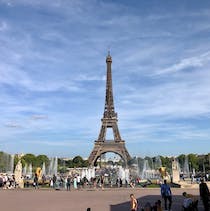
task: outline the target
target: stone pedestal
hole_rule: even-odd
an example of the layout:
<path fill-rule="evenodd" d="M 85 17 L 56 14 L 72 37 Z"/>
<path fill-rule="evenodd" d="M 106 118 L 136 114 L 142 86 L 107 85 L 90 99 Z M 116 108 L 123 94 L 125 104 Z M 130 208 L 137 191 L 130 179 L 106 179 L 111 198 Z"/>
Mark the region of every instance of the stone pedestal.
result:
<path fill-rule="evenodd" d="M 172 180 L 175 184 L 176 183 L 180 182 L 180 177 L 179 166 L 178 162 L 174 159 L 172 162 Z"/>
<path fill-rule="evenodd" d="M 17 183 L 19 187 L 22 188 L 23 188 L 24 185 L 21 184 L 23 184 L 22 173 L 22 164 L 20 158 L 15 168 L 15 173 L 14 171 L 15 179 L 16 185 Z"/>

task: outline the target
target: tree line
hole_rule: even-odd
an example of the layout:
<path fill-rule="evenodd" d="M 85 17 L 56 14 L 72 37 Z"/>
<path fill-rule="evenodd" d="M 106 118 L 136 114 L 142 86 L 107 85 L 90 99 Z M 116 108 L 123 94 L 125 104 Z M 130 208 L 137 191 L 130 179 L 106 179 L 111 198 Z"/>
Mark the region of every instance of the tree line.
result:
<path fill-rule="evenodd" d="M 196 172 L 210 172 L 210 153 L 202 155 L 199 155 L 191 153 L 191 154 L 186 155 L 182 154 L 177 157 L 177 159 L 180 165 L 180 168 L 183 169 L 185 164 L 187 158 L 188 168 L 189 166 L 189 171 L 192 172 L 194 168 Z M 162 163 L 162 165 L 166 167 L 167 169 L 171 169 L 172 161 L 173 160 L 172 158 L 160 156 Z"/>
<path fill-rule="evenodd" d="M 180 166 L 182 170 L 185 164 L 187 158 L 188 162 L 190 173 L 194 168 L 196 172 L 210 172 L 210 153 L 202 155 L 194 154 L 193 153 L 186 155 L 182 154 L 176 157 L 180 165 Z M 58 171 L 62 173 L 62 172 L 66 172 L 67 168 L 71 168 L 86 167 L 89 165 L 87 160 L 83 159 L 82 157 L 78 155 L 71 159 L 68 159 L 58 158 Z M 26 165 L 32 164 L 33 170 L 37 168 L 38 167 L 42 167 L 43 163 L 45 163 L 46 167 L 49 166 L 50 162 L 50 158 L 47 157 L 49 156 L 43 155 L 36 155 L 29 153 L 22 156 L 21 160 L 23 167 Z M 8 165 L 9 156 L 11 156 L 9 154 L 2 152 L 0 152 L 0 171 L 5 171 L 6 169 L 5 165 Z M 171 157 L 163 156 L 159 156 L 160 160 L 161 160 L 162 166 L 166 167 L 169 172 L 170 172 L 173 158 Z M 149 165 L 152 167 L 156 161 L 157 157 L 148 157 L 148 156 L 144 158 L 144 160 L 148 160 Z M 15 167 L 18 161 L 18 157 L 19 156 L 15 155 L 14 160 L 14 167 Z M 143 159 L 143 158 L 138 158 L 138 163 L 143 162 Z M 135 162 L 136 159 L 132 159 L 131 164 Z"/>

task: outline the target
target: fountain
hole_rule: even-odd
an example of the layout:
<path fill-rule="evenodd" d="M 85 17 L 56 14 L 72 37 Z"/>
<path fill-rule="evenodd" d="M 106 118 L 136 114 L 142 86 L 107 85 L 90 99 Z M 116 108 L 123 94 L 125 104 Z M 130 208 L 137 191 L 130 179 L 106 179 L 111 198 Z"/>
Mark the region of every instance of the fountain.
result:
<path fill-rule="evenodd" d="M 42 175 L 46 175 L 46 167 L 45 162 L 43 162 L 42 167 Z"/>
<path fill-rule="evenodd" d="M 26 163 L 25 165 L 22 172 L 22 173 L 25 177 L 27 173 L 27 167 L 28 167 Z"/>
<path fill-rule="evenodd" d="M 28 178 L 32 178 L 32 164 L 30 163 L 27 169 L 26 174 Z"/>
<path fill-rule="evenodd" d="M 9 164 L 9 166 L 8 173 L 12 174 L 14 170 L 14 155 L 10 155 Z"/>
<path fill-rule="evenodd" d="M 143 168 L 141 176 L 141 179 L 150 179 L 151 177 L 151 169 L 149 165 L 148 160 L 144 160 Z"/>
<path fill-rule="evenodd" d="M 48 175 L 52 176 L 53 175 L 57 176 L 57 173 L 58 161 L 57 157 L 53 157 L 55 158 L 51 158 L 48 172 Z"/>
<path fill-rule="evenodd" d="M 152 168 L 150 167 L 149 162 L 147 159 L 144 159 L 143 162 L 143 166 L 141 172 L 141 176 L 140 174 L 141 179 L 146 180 L 144 179 L 149 179 L 149 180 L 153 179 L 157 180 L 155 179 L 160 179 L 161 176 L 159 170 L 161 168 L 162 164 L 160 157 L 158 157 L 160 156 L 156 157 L 154 162 L 153 163 L 153 159 L 151 163 L 152 167 Z"/>
<path fill-rule="evenodd" d="M 81 177 L 82 178 L 86 177 L 89 181 L 91 178 L 95 178 L 95 168 L 94 167 L 92 168 L 77 168 L 78 172 Z"/>
<path fill-rule="evenodd" d="M 188 160 L 188 156 L 185 156 L 185 160 L 183 169 L 183 173 L 185 177 L 189 178 L 190 177 L 189 164 Z"/>
<path fill-rule="evenodd" d="M 0 172 L 3 172 L 9 174 L 13 174 L 14 170 L 14 155 L 12 155 L 2 152 L 0 152 L 0 157 L 1 165 Z"/>
<path fill-rule="evenodd" d="M 124 168 L 121 166 L 119 166 L 118 173 L 118 177 L 121 178 L 121 179 L 125 185 L 126 181 L 129 183 L 130 174 L 129 173 L 129 169 L 125 168 Z"/>
<path fill-rule="evenodd" d="M 161 166 L 162 168 L 162 162 L 160 156 L 156 156 L 155 158 L 154 169 L 156 169 L 156 170 L 160 168 Z"/>
<path fill-rule="evenodd" d="M 143 168 L 143 164 L 142 159 L 138 157 L 134 157 L 131 161 L 129 169 L 131 177 L 133 178 L 137 178 L 141 177 L 141 173 Z"/>
<path fill-rule="evenodd" d="M 139 164 L 139 158 L 138 157 L 134 158 L 136 159 L 136 170 L 138 178 L 140 175 L 140 164 L 139 166 L 140 162 Z"/>

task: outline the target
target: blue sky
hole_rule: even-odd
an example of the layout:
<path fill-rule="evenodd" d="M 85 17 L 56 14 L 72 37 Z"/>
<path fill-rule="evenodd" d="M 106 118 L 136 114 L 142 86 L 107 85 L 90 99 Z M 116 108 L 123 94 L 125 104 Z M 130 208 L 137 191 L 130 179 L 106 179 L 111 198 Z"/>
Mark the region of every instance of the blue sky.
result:
<path fill-rule="evenodd" d="M 72 157 L 79 154 L 88 157 L 99 134 L 104 107 L 105 96 L 106 56 L 110 48 L 113 61 L 112 65 L 113 77 L 114 101 L 119 120 L 119 127 L 122 138 L 126 141 L 126 147 L 132 156 L 175 155 L 183 153 L 208 153 L 210 148 L 210 1 L 163 1 L 83 0 L 0 0 L 0 146 L 0 150 L 12 153 L 23 153 L 46 154 L 50 156 Z"/>

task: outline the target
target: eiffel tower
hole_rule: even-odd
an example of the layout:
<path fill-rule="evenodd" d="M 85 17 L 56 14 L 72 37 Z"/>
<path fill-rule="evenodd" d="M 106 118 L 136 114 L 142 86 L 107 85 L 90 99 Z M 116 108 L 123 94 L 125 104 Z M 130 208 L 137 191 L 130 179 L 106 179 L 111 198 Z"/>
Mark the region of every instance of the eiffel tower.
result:
<path fill-rule="evenodd" d="M 103 154 L 107 152 L 112 152 L 117 154 L 124 160 L 126 167 L 128 162 L 131 158 L 125 146 L 125 141 L 121 139 L 121 138 L 117 123 L 118 119 L 117 118 L 117 114 L 114 109 L 113 91 L 112 88 L 112 74 L 111 69 L 112 57 L 110 56 L 110 52 L 108 52 L 108 54 L 106 58 L 107 68 L 106 84 L 106 88 L 105 107 L 103 117 L 101 120 L 102 123 L 100 131 L 98 138 L 95 142 L 94 147 L 89 157 L 88 161 L 91 166 L 95 166 L 98 158 Z M 107 128 L 111 128 L 113 132 L 113 134 L 114 140 L 106 140 L 106 136 Z"/>

